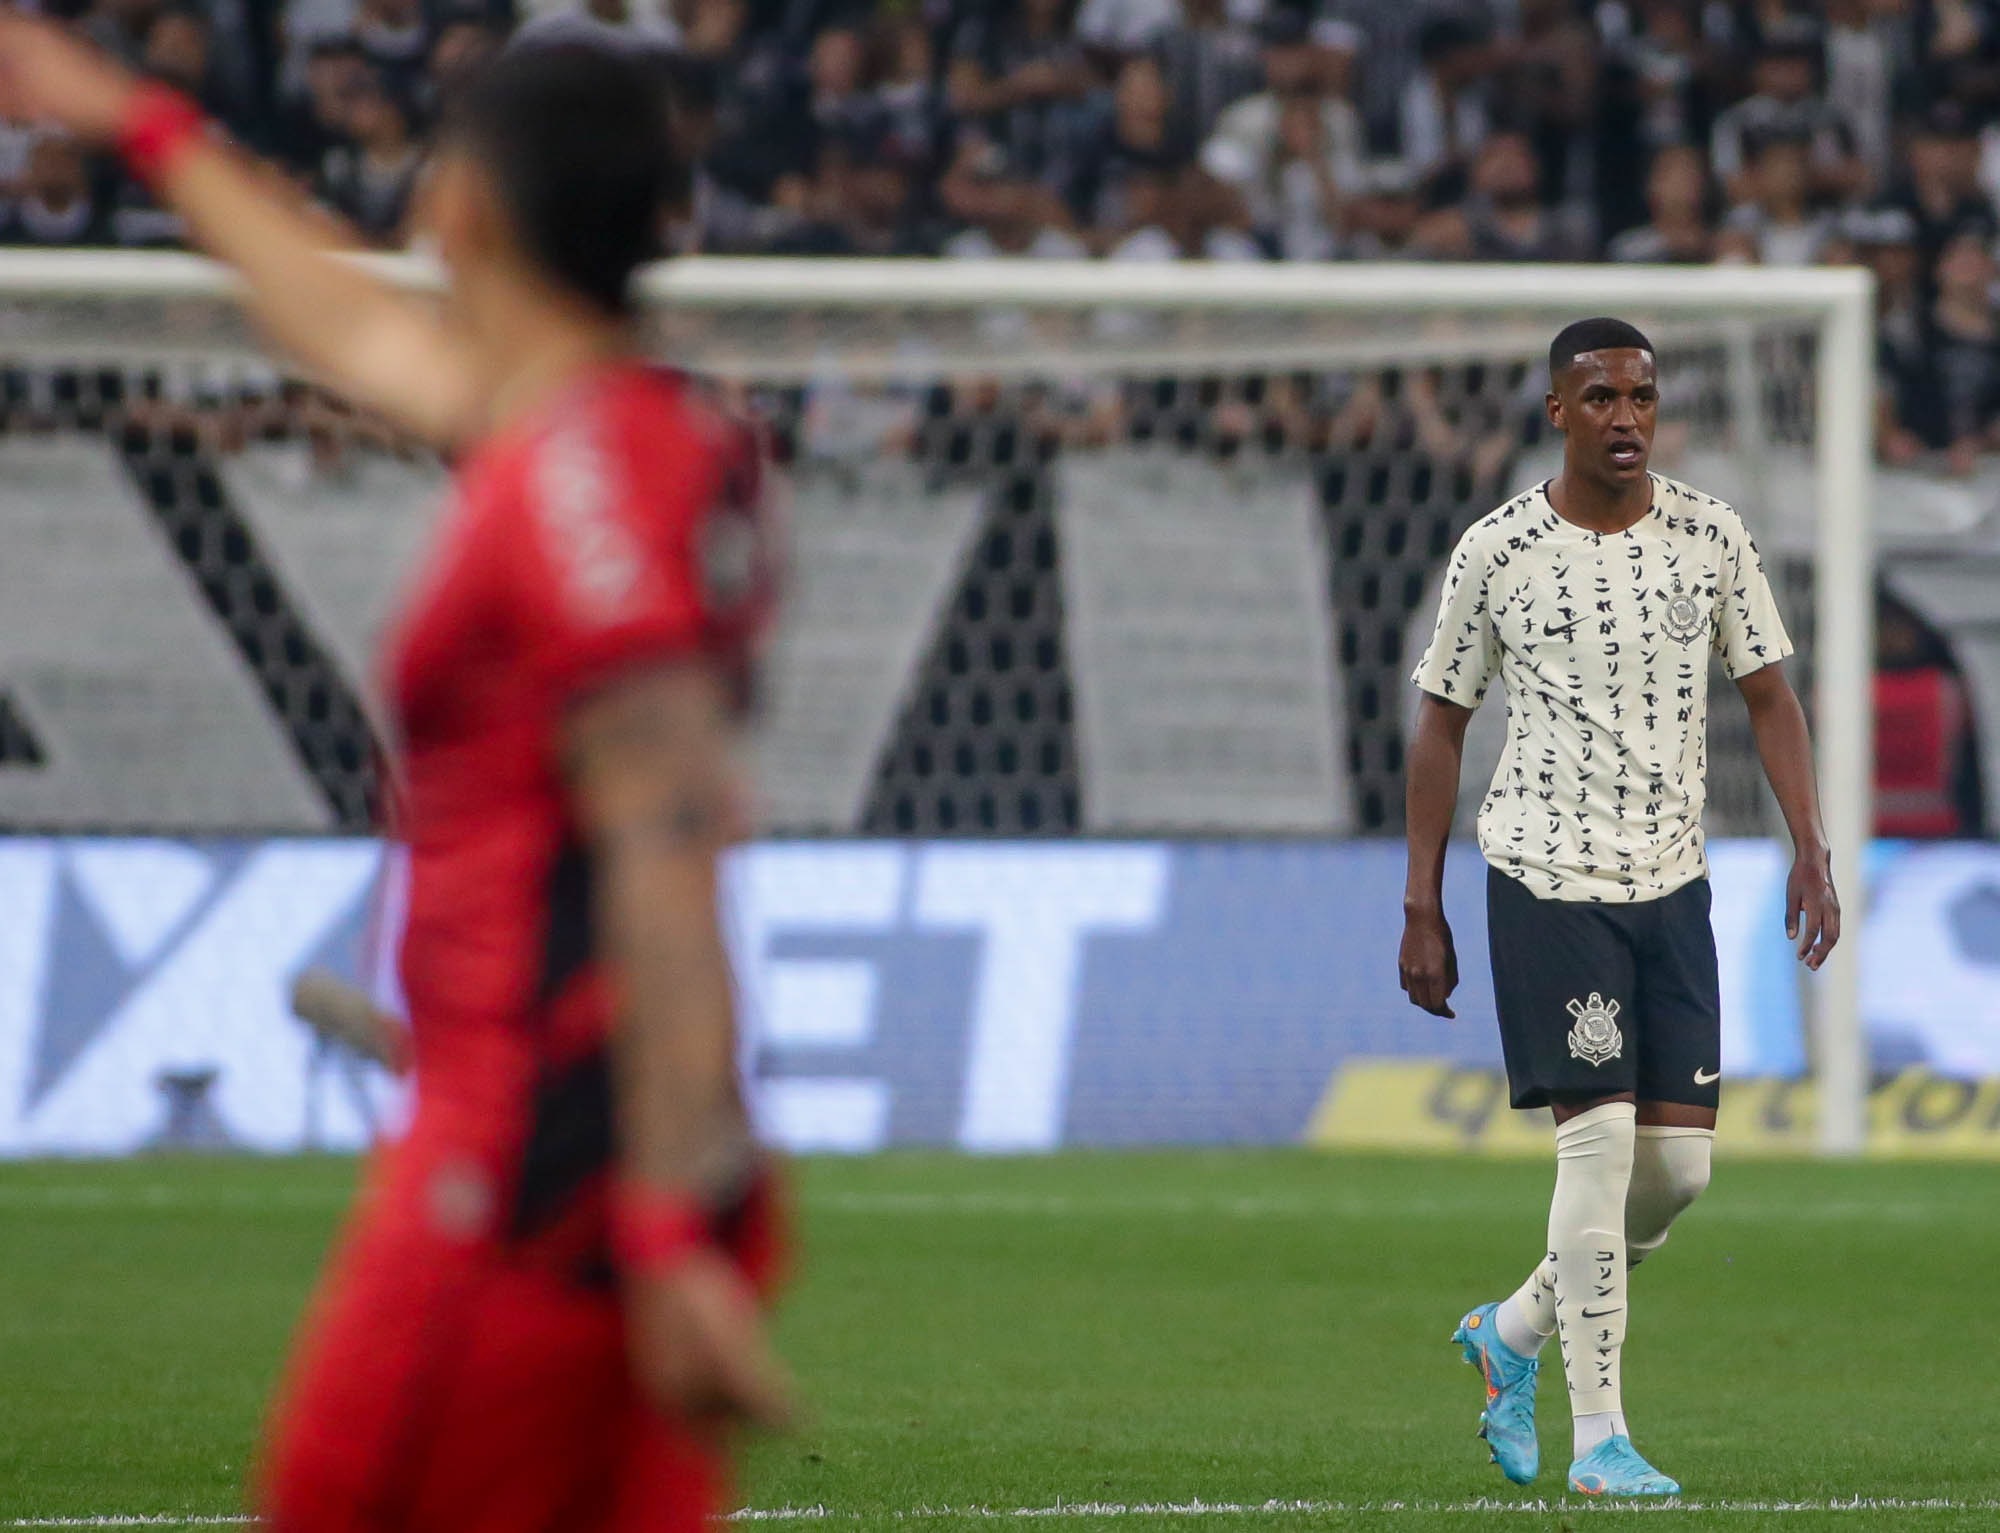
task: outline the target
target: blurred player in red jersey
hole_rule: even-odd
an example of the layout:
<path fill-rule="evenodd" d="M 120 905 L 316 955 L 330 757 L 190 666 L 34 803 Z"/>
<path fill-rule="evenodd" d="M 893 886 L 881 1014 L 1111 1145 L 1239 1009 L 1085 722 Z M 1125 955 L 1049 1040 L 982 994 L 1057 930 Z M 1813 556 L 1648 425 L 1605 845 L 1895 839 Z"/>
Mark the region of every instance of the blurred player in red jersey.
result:
<path fill-rule="evenodd" d="M 0 19 L 0 116 L 54 121 L 118 151 L 202 244 L 243 273 L 251 307 L 280 346 L 356 401 L 458 455 L 454 503 L 393 644 L 384 679 L 401 735 L 397 801 L 413 877 L 401 968 L 412 1019 L 417 1108 L 407 1137 L 379 1161 L 314 1311 L 274 1418 L 261 1497 L 275 1533 L 696 1529 L 724 1492 L 719 1435 L 733 1422 L 782 1419 L 789 1388 L 765 1338 L 757 1293 L 772 1275 L 771 1211 L 737 1089 L 730 975 L 715 909 L 717 859 L 739 815 L 731 742 L 767 594 L 757 538 L 757 463 L 745 437 L 633 354 L 628 279 L 657 246 L 677 168 L 664 99 L 640 62 L 568 43 L 509 52 L 450 103 L 427 193 L 427 225 L 452 280 L 442 314 L 335 260 L 319 228 L 272 194 L 258 169 L 216 141 L 184 99 L 133 78 L 56 28 L 19 17 Z"/>

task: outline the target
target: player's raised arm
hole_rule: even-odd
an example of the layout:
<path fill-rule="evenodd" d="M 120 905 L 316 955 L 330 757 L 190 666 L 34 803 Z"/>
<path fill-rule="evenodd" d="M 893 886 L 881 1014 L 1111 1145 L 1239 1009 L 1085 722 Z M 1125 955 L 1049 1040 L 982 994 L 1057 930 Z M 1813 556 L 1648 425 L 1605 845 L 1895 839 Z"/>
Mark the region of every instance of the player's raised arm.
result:
<path fill-rule="evenodd" d="M 686 1409 L 778 1422 L 787 1415 L 788 1383 L 766 1344 L 750 1290 L 706 1237 L 707 1209 L 741 1185 L 752 1147 L 736 1083 L 733 984 L 717 911 L 717 858 L 738 832 L 730 698 L 721 676 L 697 661 L 651 669 L 618 682 L 572 709 L 566 744 L 575 815 L 594 855 L 597 948 L 617 995 L 619 1019 L 613 1045 L 615 1109 L 620 1145 L 620 1254 L 627 1270 L 635 1365 L 657 1397 Z"/>
<path fill-rule="evenodd" d="M 249 307 L 278 345 L 329 384 L 411 432 L 442 445 L 458 441 L 473 425 L 477 400 L 472 360 L 443 323 L 418 303 L 336 257 L 337 248 L 321 227 L 297 208 L 246 157 L 210 135 L 190 103 L 165 87 L 142 82 L 117 63 L 58 26 L 35 17 L 0 13 L 0 117 L 57 122 L 83 139 L 120 150 L 130 169 L 183 217 L 196 244 L 241 271 L 249 288 Z"/>
<path fill-rule="evenodd" d="M 1786 887 L 1786 933 L 1797 945 L 1798 956 L 1810 969 L 1818 970 L 1840 937 L 1841 910 L 1831 876 L 1830 854 L 1822 821 L 1809 733 L 1803 710 L 1779 662 L 1738 676 L 1735 681 L 1747 705 L 1762 765 L 1786 822 L 1794 847 L 1794 861 Z"/>

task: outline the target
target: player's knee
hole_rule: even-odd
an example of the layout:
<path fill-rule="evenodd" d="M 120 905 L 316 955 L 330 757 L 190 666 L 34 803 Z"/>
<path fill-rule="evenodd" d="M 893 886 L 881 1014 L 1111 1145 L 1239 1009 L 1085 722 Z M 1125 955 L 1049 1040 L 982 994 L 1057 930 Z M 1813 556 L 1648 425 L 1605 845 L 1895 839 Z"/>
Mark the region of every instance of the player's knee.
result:
<path fill-rule="evenodd" d="M 1713 1135 L 1712 1130 L 1644 1125 L 1637 1130 L 1632 1195 L 1633 1211 L 1641 1223 L 1662 1229 L 1706 1191 L 1711 1175 Z"/>
<path fill-rule="evenodd" d="M 1713 1131 L 1681 1129 L 1659 1137 L 1647 1136 L 1648 1148 L 1657 1161 L 1662 1200 L 1677 1213 L 1692 1204 L 1708 1187 L 1711 1175 Z"/>
<path fill-rule="evenodd" d="M 1710 1141 L 1700 1140 L 1698 1152 L 1693 1149 L 1693 1142 L 1681 1141 L 1690 1147 L 1687 1152 L 1670 1154 L 1666 1160 L 1666 1187 L 1669 1200 L 1677 1210 L 1683 1210 L 1699 1198 L 1709 1185 L 1711 1177 Z"/>

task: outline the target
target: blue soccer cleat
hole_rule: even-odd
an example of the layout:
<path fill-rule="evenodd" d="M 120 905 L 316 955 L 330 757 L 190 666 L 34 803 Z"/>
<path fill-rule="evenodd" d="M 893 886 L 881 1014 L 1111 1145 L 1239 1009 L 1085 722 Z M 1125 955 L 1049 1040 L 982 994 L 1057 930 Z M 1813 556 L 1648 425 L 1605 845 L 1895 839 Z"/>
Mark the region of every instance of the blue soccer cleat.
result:
<path fill-rule="evenodd" d="M 1654 1468 L 1640 1456 L 1627 1435 L 1614 1435 L 1597 1444 L 1591 1451 L 1572 1463 L 1569 1473 L 1569 1488 L 1584 1495 L 1626 1497 L 1680 1495 L 1681 1488 L 1677 1482 Z"/>
<path fill-rule="evenodd" d="M 1462 1347 L 1465 1360 L 1481 1369 L 1487 1398 L 1478 1435 L 1488 1443 L 1492 1458 L 1511 1482 L 1530 1484 L 1539 1472 L 1539 1447 L 1535 1424 L 1535 1399 L 1540 1360 L 1515 1352 L 1500 1339 L 1493 1322 L 1498 1303 L 1488 1303 L 1466 1314 L 1451 1339 Z"/>

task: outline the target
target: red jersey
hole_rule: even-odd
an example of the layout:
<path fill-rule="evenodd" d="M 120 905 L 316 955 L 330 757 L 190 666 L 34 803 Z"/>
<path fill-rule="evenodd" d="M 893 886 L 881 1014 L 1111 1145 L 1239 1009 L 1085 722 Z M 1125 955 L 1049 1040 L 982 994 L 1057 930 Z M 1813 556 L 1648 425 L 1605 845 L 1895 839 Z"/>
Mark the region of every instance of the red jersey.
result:
<path fill-rule="evenodd" d="M 626 363 L 598 370 L 479 447 L 461 466 L 438 548 L 416 587 L 389 654 L 388 689 L 402 741 L 396 817 L 410 856 L 409 908 L 400 966 L 417 1061 L 417 1133 L 435 1147 L 470 1154 L 494 1180 L 500 1238 L 533 1240 L 579 1211 L 612 1154 L 605 989 L 591 961 L 590 870 L 572 824 L 560 758 L 566 710 L 578 699 L 638 667 L 701 656 L 743 678 L 771 603 L 761 526 L 759 459 L 749 430 L 721 419 L 673 375 Z"/>

